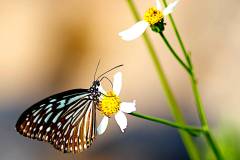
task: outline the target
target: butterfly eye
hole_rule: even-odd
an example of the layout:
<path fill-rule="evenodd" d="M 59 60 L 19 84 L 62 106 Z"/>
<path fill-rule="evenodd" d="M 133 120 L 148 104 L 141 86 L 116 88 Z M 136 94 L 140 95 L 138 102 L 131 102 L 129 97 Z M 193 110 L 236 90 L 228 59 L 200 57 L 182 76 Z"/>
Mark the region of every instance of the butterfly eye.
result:
<path fill-rule="evenodd" d="M 96 81 L 96 85 L 99 86 L 100 86 L 100 81 Z"/>

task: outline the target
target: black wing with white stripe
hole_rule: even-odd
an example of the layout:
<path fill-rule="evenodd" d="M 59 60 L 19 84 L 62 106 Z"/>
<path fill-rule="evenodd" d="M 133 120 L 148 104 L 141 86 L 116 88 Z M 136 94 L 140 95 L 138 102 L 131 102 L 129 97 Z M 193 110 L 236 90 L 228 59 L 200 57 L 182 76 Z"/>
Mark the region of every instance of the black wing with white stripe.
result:
<path fill-rule="evenodd" d="M 96 103 L 91 97 L 91 92 L 87 89 L 74 89 L 57 94 L 49 97 L 35 104 L 25 111 L 20 117 L 16 125 L 17 131 L 24 136 L 42 141 L 46 141 L 52 144 L 55 148 L 64 152 L 71 152 L 75 153 L 80 152 L 88 148 L 92 143 L 96 135 Z"/>

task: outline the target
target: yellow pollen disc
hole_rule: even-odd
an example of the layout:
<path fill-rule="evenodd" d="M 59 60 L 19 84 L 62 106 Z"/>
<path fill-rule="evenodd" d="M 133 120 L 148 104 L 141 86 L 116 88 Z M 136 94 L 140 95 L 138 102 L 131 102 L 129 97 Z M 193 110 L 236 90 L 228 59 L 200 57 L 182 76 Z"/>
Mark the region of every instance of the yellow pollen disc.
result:
<path fill-rule="evenodd" d="M 111 92 L 107 92 L 107 93 L 102 99 L 99 104 L 100 110 L 103 114 L 109 117 L 118 112 L 120 107 L 120 100 L 119 96 L 117 96 L 114 92 L 110 91 Z"/>
<path fill-rule="evenodd" d="M 162 12 L 156 9 L 158 8 L 154 7 L 151 7 L 153 8 L 149 8 L 145 13 L 144 16 L 144 20 L 150 24 L 151 25 L 153 25 L 161 21 L 163 18 L 164 17 Z"/>

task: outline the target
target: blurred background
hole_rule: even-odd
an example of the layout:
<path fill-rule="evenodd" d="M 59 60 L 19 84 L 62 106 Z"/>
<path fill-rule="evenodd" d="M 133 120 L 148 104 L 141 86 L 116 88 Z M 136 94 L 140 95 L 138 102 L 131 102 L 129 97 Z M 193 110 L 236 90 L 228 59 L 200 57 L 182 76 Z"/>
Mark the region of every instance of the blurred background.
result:
<path fill-rule="evenodd" d="M 133 24 L 134 20 L 125 0 L 119 1 L 102 0 L 98 1 L 88 0 L 50 0 L 35 1 L 27 0 L 0 0 L 0 129 L 0 160 L 38 160 L 43 159 L 47 160 L 76 159 L 108 160 L 115 159 L 164 159 L 168 160 L 189 159 L 176 129 L 146 121 L 128 115 L 128 127 L 125 133 L 121 133 L 113 118 L 105 135 L 99 136 L 89 150 L 74 156 L 70 154 L 63 154 L 55 150 L 51 145 L 36 141 L 30 140 L 18 134 L 15 130 L 15 124 L 21 113 L 35 102 L 55 93 L 74 88 L 87 88 L 91 85 L 98 60 L 101 59 L 99 74 L 118 64 L 125 64 L 120 69 L 123 73 L 123 88 L 121 94 L 122 101 L 129 101 L 136 99 L 138 112 L 173 120 L 168 107 L 153 65 L 147 50 L 141 38 L 128 43 L 123 41 L 118 37 L 117 33 Z M 182 0 L 173 14 L 187 48 L 192 52 L 192 58 L 198 78 L 200 90 L 210 125 L 223 147 L 226 155 L 233 156 L 228 159 L 239 159 L 239 125 L 240 83 L 239 64 L 240 56 L 239 52 L 240 18 L 240 0 L 206 0 L 200 1 Z M 181 67 L 174 60 L 158 35 L 150 32 L 151 38 L 154 42 L 157 51 L 178 101 L 181 106 L 189 124 L 199 125 L 199 123 L 188 77 Z M 149 7 L 155 4 L 155 0 L 134 0 L 142 16 Z M 203 159 L 213 159 L 201 138 L 194 138 L 198 143 Z M 166 35 L 179 52 L 180 50 L 170 25 L 166 25 Z M 107 77 L 112 78 L 113 73 Z"/>

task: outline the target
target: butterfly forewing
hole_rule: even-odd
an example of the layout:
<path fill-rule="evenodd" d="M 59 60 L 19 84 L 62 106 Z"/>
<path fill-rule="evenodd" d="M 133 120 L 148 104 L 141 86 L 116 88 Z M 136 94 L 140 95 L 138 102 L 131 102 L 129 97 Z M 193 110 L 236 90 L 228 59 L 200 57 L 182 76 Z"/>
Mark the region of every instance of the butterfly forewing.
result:
<path fill-rule="evenodd" d="M 20 117 L 16 125 L 17 131 L 24 136 L 35 139 L 46 141 L 52 144 L 55 148 L 64 152 L 72 152 L 74 153 L 82 151 L 90 146 L 92 142 L 95 137 L 96 133 L 95 126 L 96 128 L 96 103 L 91 98 L 91 93 L 86 89 L 74 89 L 57 94 L 49 97 L 37 103 L 25 111 Z"/>

